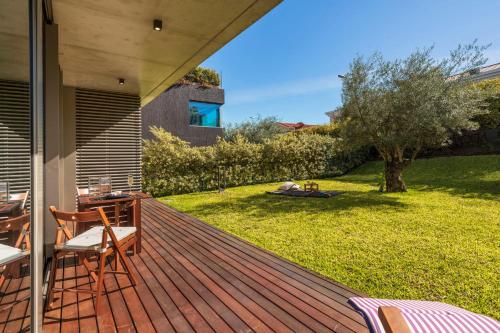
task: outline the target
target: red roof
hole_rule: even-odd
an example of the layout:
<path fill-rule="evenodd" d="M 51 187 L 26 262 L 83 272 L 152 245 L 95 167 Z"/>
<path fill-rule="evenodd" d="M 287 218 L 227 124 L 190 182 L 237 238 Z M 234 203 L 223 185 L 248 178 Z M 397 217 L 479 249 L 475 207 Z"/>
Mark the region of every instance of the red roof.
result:
<path fill-rule="evenodd" d="M 302 122 L 294 123 L 282 122 L 278 122 L 276 123 L 286 128 L 293 129 L 295 130 L 305 128 L 315 126 L 313 125 L 305 124 Z"/>

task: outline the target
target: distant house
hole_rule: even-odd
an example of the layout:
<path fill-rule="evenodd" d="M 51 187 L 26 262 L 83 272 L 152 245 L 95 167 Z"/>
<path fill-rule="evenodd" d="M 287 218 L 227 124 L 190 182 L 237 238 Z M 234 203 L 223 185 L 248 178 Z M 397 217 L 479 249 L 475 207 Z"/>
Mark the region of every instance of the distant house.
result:
<path fill-rule="evenodd" d="M 334 110 L 326 112 L 325 114 L 330 118 L 330 123 L 334 123 L 338 121 L 338 120 L 341 116 L 340 107 Z"/>
<path fill-rule="evenodd" d="M 463 75 L 464 74 L 467 76 L 470 81 L 475 82 L 492 79 L 499 78 L 500 78 L 500 63 L 496 63 L 494 64 L 485 66 L 472 69 L 465 73 L 462 73 L 458 75 Z M 450 77 L 453 78 L 457 76 L 457 75 Z"/>
<path fill-rule="evenodd" d="M 474 82 L 480 81 L 497 78 L 500 78 L 500 63 L 496 63 L 491 65 L 485 66 L 469 71 L 470 79 L 472 81 L 476 81 Z"/>
<path fill-rule="evenodd" d="M 142 108 L 142 128 L 143 138 L 148 139 L 153 138 L 148 128 L 153 125 L 163 128 L 174 135 L 190 143 L 194 146 L 206 146 L 215 144 L 217 137 L 222 137 L 223 133 L 223 129 L 221 126 L 220 108 L 224 103 L 224 90 L 218 87 L 208 87 L 195 84 L 180 84 L 172 87 L 164 92 L 154 100 Z"/>
<path fill-rule="evenodd" d="M 297 130 L 301 129 L 316 126 L 314 125 L 306 124 L 302 122 L 293 123 L 285 122 L 277 122 L 277 124 L 291 131 Z"/>

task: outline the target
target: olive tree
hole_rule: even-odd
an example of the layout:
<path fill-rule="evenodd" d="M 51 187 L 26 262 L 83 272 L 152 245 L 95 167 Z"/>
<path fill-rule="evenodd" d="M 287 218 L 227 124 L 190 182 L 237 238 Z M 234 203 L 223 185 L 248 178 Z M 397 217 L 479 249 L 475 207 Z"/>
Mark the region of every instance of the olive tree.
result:
<path fill-rule="evenodd" d="M 481 107 L 481 96 L 476 89 L 472 89 L 467 79 L 470 71 L 485 63 L 483 52 L 486 46 L 479 46 L 475 40 L 472 44 L 459 47 L 450 53 L 449 57 L 441 60 L 434 59 L 431 55 L 432 48 L 414 51 L 408 58 L 391 61 L 384 60 L 380 54 L 375 54 L 366 60 L 361 57 L 355 58 L 350 65 L 350 70 L 343 78 L 342 100 L 340 130 L 342 138 L 348 143 L 355 146 L 374 146 L 384 161 L 385 188 L 387 192 L 397 192 L 406 191 L 406 186 L 402 178 L 403 170 L 408 167 L 422 149 L 436 147 L 448 144 L 452 134 L 465 130 L 476 129 L 477 125 L 472 118 L 485 112 Z"/>

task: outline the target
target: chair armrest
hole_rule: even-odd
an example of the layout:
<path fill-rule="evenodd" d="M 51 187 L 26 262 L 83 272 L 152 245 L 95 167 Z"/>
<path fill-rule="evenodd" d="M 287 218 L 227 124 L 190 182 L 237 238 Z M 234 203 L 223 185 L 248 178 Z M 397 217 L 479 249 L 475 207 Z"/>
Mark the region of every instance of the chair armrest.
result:
<path fill-rule="evenodd" d="M 399 309 L 399 308 L 391 306 L 380 306 L 378 309 L 378 315 L 385 329 L 386 333 L 412 333 L 406 322 Z"/>

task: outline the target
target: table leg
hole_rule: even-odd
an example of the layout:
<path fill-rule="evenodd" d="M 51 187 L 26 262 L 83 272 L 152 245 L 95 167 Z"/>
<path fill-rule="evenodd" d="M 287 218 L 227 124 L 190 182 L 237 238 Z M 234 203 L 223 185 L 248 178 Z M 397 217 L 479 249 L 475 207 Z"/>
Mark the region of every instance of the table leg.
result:
<path fill-rule="evenodd" d="M 115 205 L 115 226 L 119 226 L 120 224 L 120 205 L 121 204 L 117 203 Z"/>
<path fill-rule="evenodd" d="M 141 242 L 142 238 L 141 231 L 142 233 L 142 228 L 141 223 L 142 225 L 141 218 L 141 199 L 137 199 L 136 205 L 134 207 L 134 225 L 137 229 L 136 233 L 137 237 L 137 239 L 135 247 L 134 246 L 135 253 L 140 253 L 141 251 Z"/>

